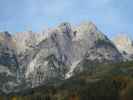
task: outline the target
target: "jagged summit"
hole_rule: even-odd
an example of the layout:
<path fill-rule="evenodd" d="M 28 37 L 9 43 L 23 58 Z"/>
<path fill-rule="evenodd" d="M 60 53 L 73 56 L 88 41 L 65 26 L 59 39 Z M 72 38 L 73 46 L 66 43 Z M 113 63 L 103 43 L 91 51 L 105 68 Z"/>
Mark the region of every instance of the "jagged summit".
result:
<path fill-rule="evenodd" d="M 11 34 L 7 31 L 3 32 L 0 32 L 0 35 L 4 37 L 11 37 Z"/>
<path fill-rule="evenodd" d="M 122 33 L 120 33 L 120 34 L 116 36 L 113 40 L 114 43 L 118 49 L 123 55 L 124 57 L 125 55 L 126 59 L 130 59 L 128 60 L 132 59 L 133 51 L 133 42 L 126 34 Z"/>
<path fill-rule="evenodd" d="M 114 41 L 114 42 L 120 51 L 124 52 L 125 50 L 126 53 L 133 54 L 133 41 L 125 34 L 120 34 L 113 39 Z"/>
<path fill-rule="evenodd" d="M 15 49 L 16 45 L 16 43 L 12 36 L 9 32 L 5 31 L 7 32 L 0 32 L 0 41 L 1 47 L 11 49 Z"/>
<path fill-rule="evenodd" d="M 90 21 L 88 22 L 83 22 L 78 26 L 84 30 L 89 30 L 93 32 L 94 31 L 98 30 L 98 29 L 94 23 Z"/>
<path fill-rule="evenodd" d="M 19 32 L 15 34 L 14 38 L 16 42 L 17 50 L 18 53 L 23 52 L 27 49 L 31 48 L 29 47 L 36 43 L 35 35 L 36 34 L 31 31 L 27 31 L 29 32 Z"/>

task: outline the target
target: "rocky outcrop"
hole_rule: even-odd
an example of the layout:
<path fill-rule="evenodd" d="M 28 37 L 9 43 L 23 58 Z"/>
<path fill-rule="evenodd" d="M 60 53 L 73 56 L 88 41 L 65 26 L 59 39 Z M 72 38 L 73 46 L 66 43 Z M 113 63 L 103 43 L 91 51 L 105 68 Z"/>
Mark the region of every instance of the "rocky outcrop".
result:
<path fill-rule="evenodd" d="M 126 61 L 127 60 L 133 60 L 133 41 L 125 34 L 120 34 L 114 38 L 113 41 L 116 46 L 118 49 L 122 54 Z"/>
<path fill-rule="evenodd" d="M 19 77 L 19 65 L 17 61 L 17 58 L 15 54 L 14 47 L 15 45 L 13 39 L 12 41 L 12 36 L 7 32 L 3 32 L 1 33 L 0 34 L 0 91 L 8 93 L 18 85 L 17 80 Z"/>
<path fill-rule="evenodd" d="M 37 76 L 39 75 L 35 72 L 38 70 L 42 71 L 42 69 L 47 71 L 49 70 L 48 67 L 47 68 L 49 61 L 45 59 L 51 55 L 53 55 L 56 60 L 54 62 L 53 66 L 59 70 L 55 70 L 52 72 L 56 74 L 52 77 L 49 78 L 53 78 L 63 72 L 63 75 L 59 78 L 64 79 L 68 78 L 72 76 L 74 71 L 80 62 L 81 63 L 86 59 L 89 61 L 93 61 L 94 63 L 117 62 L 122 61 L 122 56 L 110 40 L 101 32 L 100 32 L 94 24 L 90 22 L 86 23 L 82 23 L 82 24 L 74 28 L 68 23 L 63 23 L 56 27 L 56 28 L 49 31 L 49 36 L 44 40 L 39 43 L 33 51 L 37 50 L 37 52 L 36 52 L 33 60 L 32 58 L 30 62 L 27 66 L 26 75 L 27 80 L 29 76 Z M 47 82 L 44 77 L 46 76 L 42 74 L 43 75 L 39 76 L 43 78 L 39 80 L 44 80 L 43 84 L 44 83 Z M 31 80 L 33 81 L 37 79 L 38 78 L 32 77 Z M 51 74 L 47 74 L 48 76 L 51 76 Z"/>

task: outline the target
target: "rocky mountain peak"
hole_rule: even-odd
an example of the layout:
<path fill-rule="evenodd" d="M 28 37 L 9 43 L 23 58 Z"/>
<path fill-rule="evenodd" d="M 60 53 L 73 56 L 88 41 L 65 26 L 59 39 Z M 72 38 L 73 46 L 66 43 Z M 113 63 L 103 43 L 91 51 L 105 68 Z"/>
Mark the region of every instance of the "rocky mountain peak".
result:
<path fill-rule="evenodd" d="M 15 34 L 14 38 L 16 42 L 17 50 L 18 53 L 23 52 L 27 49 L 28 49 L 33 46 L 36 42 L 35 33 L 31 32 L 33 31 L 29 31 L 27 32 L 20 32 Z"/>
<path fill-rule="evenodd" d="M 82 22 L 79 27 L 83 30 L 86 31 L 88 31 L 93 32 L 97 30 L 97 29 L 96 25 L 92 22 L 91 21 L 89 22 Z"/>
<path fill-rule="evenodd" d="M 10 33 L 6 31 L 7 32 L 0 32 L 0 41 L 1 47 L 9 49 L 12 49 L 16 48 L 16 42 L 15 41 L 12 37 Z"/>
<path fill-rule="evenodd" d="M 67 22 L 64 22 L 60 24 L 57 28 L 59 31 L 58 35 L 60 33 L 64 36 L 72 39 L 73 37 L 72 28 L 71 24 Z"/>
<path fill-rule="evenodd" d="M 126 34 L 122 33 L 120 34 L 113 39 L 113 41 L 119 51 L 120 51 L 124 58 L 124 60 L 132 60 L 133 58 L 133 42 Z"/>
<path fill-rule="evenodd" d="M 64 22 L 62 23 L 57 27 L 61 28 L 62 31 L 64 31 L 64 33 L 69 31 L 66 30 L 71 30 L 71 24 L 67 22 Z"/>
<path fill-rule="evenodd" d="M 9 53 L 6 59 L 9 59 L 10 63 L 9 64 L 10 68 L 13 68 L 14 74 L 19 75 L 19 77 L 24 79 L 24 80 L 29 83 L 26 84 L 30 84 L 30 87 L 35 87 L 41 84 L 46 84 L 50 81 L 64 80 L 68 78 L 69 78 L 75 74 L 74 72 L 79 73 L 86 69 L 90 70 L 87 65 L 85 68 L 83 65 L 84 60 L 87 62 L 100 63 L 104 63 L 120 61 L 122 60 L 122 56 L 121 55 L 117 49 L 113 44 L 96 26 L 96 25 L 91 22 L 85 22 L 73 27 L 72 25 L 66 22 L 64 22 L 57 26 L 57 27 L 49 29 L 50 30 L 38 33 L 35 33 L 31 31 L 25 32 L 21 32 L 14 34 L 16 35 L 10 38 L 15 41 L 15 47 L 13 51 L 17 51 L 17 53 L 12 52 L 11 57 L 10 59 L 10 55 Z M 13 77 L 14 78 L 13 82 L 19 78 Z M 5 45 L 9 43 L 5 42 Z M 4 56 L 0 56 L 2 60 L 2 58 Z M 3 61 L 1 64 L 3 67 Z M 4 82 L 8 84 L 8 81 Z M 9 71 L 12 69 L 8 69 Z M 2 87 L 1 90 L 3 89 Z"/>
<path fill-rule="evenodd" d="M 117 47 L 120 51 L 120 52 L 124 52 L 128 54 L 133 54 L 133 42 L 126 34 L 122 33 L 123 34 L 120 34 L 113 39 L 114 42 Z"/>
<path fill-rule="evenodd" d="M 3 32 L 1 32 L 0 35 L 6 38 L 9 37 L 7 38 L 11 38 L 11 34 L 7 31 Z"/>

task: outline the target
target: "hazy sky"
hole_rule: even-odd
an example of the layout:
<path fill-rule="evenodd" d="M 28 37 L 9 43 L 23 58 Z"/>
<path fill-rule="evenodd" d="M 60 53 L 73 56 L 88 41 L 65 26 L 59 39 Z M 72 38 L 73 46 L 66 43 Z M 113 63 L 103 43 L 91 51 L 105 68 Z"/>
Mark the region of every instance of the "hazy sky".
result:
<path fill-rule="evenodd" d="M 4 31 L 6 30 L 13 33 L 15 32 L 24 31 L 30 29 L 34 31 L 40 31 L 45 28 L 53 26 L 65 21 L 75 24 L 78 24 L 83 21 L 91 21 L 95 23 L 99 29 L 110 37 L 113 36 L 118 33 L 127 33 L 128 35 L 133 37 L 133 1 L 131 0 L 0 0 L 0 31 Z"/>

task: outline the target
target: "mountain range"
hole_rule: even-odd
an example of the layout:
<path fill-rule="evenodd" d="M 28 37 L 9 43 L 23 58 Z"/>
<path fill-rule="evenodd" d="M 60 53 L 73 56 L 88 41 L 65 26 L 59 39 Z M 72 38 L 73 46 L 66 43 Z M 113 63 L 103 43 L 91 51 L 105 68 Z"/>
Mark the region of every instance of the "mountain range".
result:
<path fill-rule="evenodd" d="M 75 26 L 69 23 L 65 22 L 57 26 L 49 29 L 42 32 L 31 32 L 33 31 L 14 33 L 16 34 L 11 34 L 8 32 L 1 32 L 0 35 L 0 94 L 5 94 L 16 93 L 28 89 L 35 88 L 39 86 L 48 84 L 57 85 L 61 82 L 69 79 L 74 76 L 86 71 L 91 74 L 95 73 L 96 66 L 92 65 L 101 64 L 113 64 L 128 61 L 133 61 L 133 41 L 124 35 L 120 35 L 111 40 L 103 33 L 98 29 L 94 23 L 90 22 L 84 22 L 79 25 Z"/>

